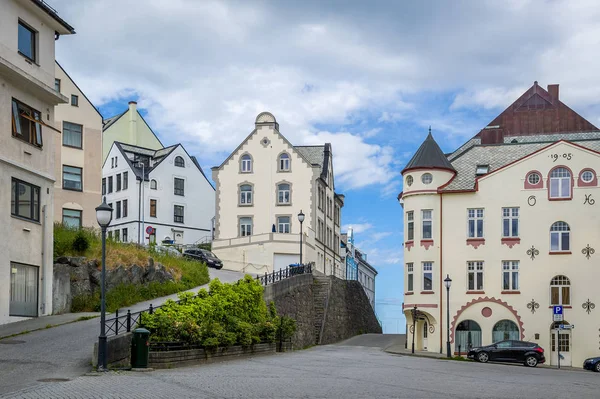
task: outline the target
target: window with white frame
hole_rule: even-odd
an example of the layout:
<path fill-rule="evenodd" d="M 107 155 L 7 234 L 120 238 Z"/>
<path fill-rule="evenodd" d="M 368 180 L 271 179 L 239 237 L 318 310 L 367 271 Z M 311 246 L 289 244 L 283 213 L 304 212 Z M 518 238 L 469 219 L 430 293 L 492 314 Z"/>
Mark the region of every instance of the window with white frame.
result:
<path fill-rule="evenodd" d="M 290 189 L 290 184 L 286 183 L 282 183 L 277 185 L 278 197 L 278 204 L 290 204 L 291 200 L 290 197 L 291 190 Z"/>
<path fill-rule="evenodd" d="M 174 222 L 177 223 L 184 223 L 184 206 L 178 205 L 174 205 Z"/>
<path fill-rule="evenodd" d="M 248 236 L 252 235 L 252 218 L 250 217 L 242 217 L 239 219 L 240 231 L 240 236 Z"/>
<path fill-rule="evenodd" d="M 279 171 L 289 171 L 290 169 L 290 156 L 286 153 L 282 153 L 279 157 L 279 161 L 278 165 L 279 167 Z"/>
<path fill-rule="evenodd" d="M 519 207 L 514 207 L 512 208 L 502 208 L 503 226 L 503 237 L 519 237 Z"/>
<path fill-rule="evenodd" d="M 414 239 L 414 211 L 407 211 L 407 240 L 410 241 Z"/>
<path fill-rule="evenodd" d="M 561 167 L 555 169 L 551 171 L 549 188 L 550 192 L 550 198 L 571 198 L 571 175 L 568 169 Z"/>
<path fill-rule="evenodd" d="M 483 238 L 484 218 L 484 209 L 468 209 L 468 238 Z"/>
<path fill-rule="evenodd" d="M 483 290 L 484 278 L 484 261 L 471 261 L 467 262 L 468 274 L 468 285 L 467 289 L 470 291 L 478 290 L 477 291 Z"/>
<path fill-rule="evenodd" d="M 414 267 L 413 263 L 408 263 L 406 264 L 407 268 L 407 292 L 413 292 L 414 288 Z"/>
<path fill-rule="evenodd" d="M 184 196 L 185 191 L 184 188 L 185 184 L 185 180 L 180 178 L 174 178 L 174 195 L 183 196 Z"/>
<path fill-rule="evenodd" d="M 240 205 L 251 205 L 252 203 L 252 186 L 248 184 L 245 184 L 240 186 Z"/>
<path fill-rule="evenodd" d="M 559 221 L 554 223 L 551 227 L 550 232 L 550 241 L 551 251 L 555 252 L 568 251 L 570 250 L 570 228 L 568 224 L 562 221 Z"/>
<path fill-rule="evenodd" d="M 565 275 L 559 275 L 554 277 L 551 281 L 550 285 L 551 305 L 570 305 L 570 281 Z"/>
<path fill-rule="evenodd" d="M 290 224 L 291 226 L 290 220 L 290 216 L 280 216 L 278 217 L 277 218 L 277 229 L 278 233 L 290 233 Z"/>
<path fill-rule="evenodd" d="M 424 262 L 422 263 L 423 271 L 423 291 L 432 291 L 433 289 L 433 262 Z"/>
<path fill-rule="evenodd" d="M 519 290 L 519 261 L 502 261 L 502 291 L 515 291 Z"/>
<path fill-rule="evenodd" d="M 243 173 L 248 173 L 252 172 L 252 160 L 250 156 L 251 155 L 246 154 L 241 157 L 240 166 L 242 174 Z"/>
<path fill-rule="evenodd" d="M 177 167 L 185 167 L 185 162 L 183 158 L 184 157 L 178 156 L 176 158 L 175 156 L 174 165 Z"/>
<path fill-rule="evenodd" d="M 432 210 L 422 210 L 422 238 L 425 239 L 431 239 L 432 237 Z"/>
<path fill-rule="evenodd" d="M 153 179 L 150 182 L 150 189 L 152 190 L 156 190 L 157 188 L 157 181 Z"/>

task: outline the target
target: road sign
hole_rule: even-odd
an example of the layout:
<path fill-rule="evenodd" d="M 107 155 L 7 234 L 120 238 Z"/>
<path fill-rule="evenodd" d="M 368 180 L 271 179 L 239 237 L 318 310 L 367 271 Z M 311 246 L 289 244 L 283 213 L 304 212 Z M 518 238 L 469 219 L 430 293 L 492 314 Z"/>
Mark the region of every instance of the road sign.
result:
<path fill-rule="evenodd" d="M 556 315 L 562 315 L 563 313 L 563 307 L 561 306 L 554 306 L 553 309 L 553 314 Z"/>
<path fill-rule="evenodd" d="M 573 325 L 569 325 L 561 324 L 560 326 L 559 324 L 559 329 L 564 330 L 569 330 L 574 328 L 574 326 Z"/>
<path fill-rule="evenodd" d="M 146 229 L 146 233 L 150 235 L 151 234 L 152 234 L 154 229 L 153 228 L 152 226 L 147 226 Z"/>
<path fill-rule="evenodd" d="M 561 314 L 554 314 L 553 317 L 553 321 L 555 322 L 559 322 L 563 321 L 563 315 Z"/>

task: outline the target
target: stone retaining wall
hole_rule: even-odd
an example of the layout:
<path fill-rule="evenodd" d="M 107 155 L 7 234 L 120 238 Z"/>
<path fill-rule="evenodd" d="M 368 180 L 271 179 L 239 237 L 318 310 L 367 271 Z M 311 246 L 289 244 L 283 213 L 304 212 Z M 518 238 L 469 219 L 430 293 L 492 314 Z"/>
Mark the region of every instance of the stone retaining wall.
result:
<path fill-rule="evenodd" d="M 109 367 L 129 367 L 131 362 L 131 344 L 133 333 L 129 332 L 107 338 L 107 363 Z M 92 364 L 94 368 L 97 368 L 98 360 L 98 343 L 96 339 L 93 350 L 92 359 Z"/>
<path fill-rule="evenodd" d="M 217 348 L 212 350 L 198 349 L 171 351 L 158 351 L 149 353 L 149 367 L 157 369 L 166 368 L 178 367 L 186 365 L 207 363 L 212 361 L 227 360 L 243 356 L 267 354 L 276 353 L 277 343 L 266 343 L 264 344 L 256 344 L 248 347 L 238 346 L 234 346 L 226 348 Z"/>

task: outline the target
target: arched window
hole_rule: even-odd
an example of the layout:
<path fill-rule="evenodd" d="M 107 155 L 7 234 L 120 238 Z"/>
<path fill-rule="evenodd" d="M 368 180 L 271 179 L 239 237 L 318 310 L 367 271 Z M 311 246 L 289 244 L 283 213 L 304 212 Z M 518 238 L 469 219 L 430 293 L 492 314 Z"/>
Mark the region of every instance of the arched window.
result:
<path fill-rule="evenodd" d="M 150 189 L 155 190 L 157 189 L 157 181 L 153 179 L 150 182 Z"/>
<path fill-rule="evenodd" d="M 245 184 L 240 186 L 240 205 L 251 205 L 252 203 L 252 186 L 248 184 Z"/>
<path fill-rule="evenodd" d="M 570 281 L 565 275 L 559 275 L 554 277 L 551 281 L 550 285 L 551 305 L 570 305 Z"/>
<path fill-rule="evenodd" d="M 494 343 L 499 341 L 508 340 L 519 340 L 520 336 L 518 327 L 513 321 L 507 320 L 501 320 L 494 325 L 492 332 L 492 342 Z"/>
<path fill-rule="evenodd" d="M 252 171 L 252 159 L 250 155 L 246 154 L 241 157 L 240 164 L 240 169 L 242 173 L 251 173 Z"/>
<path fill-rule="evenodd" d="M 175 159 L 174 163 L 176 167 L 185 167 L 185 163 L 183 157 L 179 156 L 178 155 Z"/>
<path fill-rule="evenodd" d="M 571 185 L 572 177 L 570 172 L 567 168 L 563 167 L 557 167 L 551 171 L 550 175 L 549 192 L 549 198 L 554 199 L 567 199 L 571 198 Z"/>
<path fill-rule="evenodd" d="M 570 228 L 568 224 L 559 220 L 552 225 L 550 230 L 551 248 L 550 247 L 551 252 L 566 252 L 570 250 Z"/>
<path fill-rule="evenodd" d="M 467 352 L 471 348 L 481 346 L 481 329 L 478 323 L 472 320 L 464 320 L 456 326 L 455 339 L 455 349 L 458 350 L 460 344 L 460 352 Z"/>
<path fill-rule="evenodd" d="M 282 153 L 279 157 L 278 168 L 279 171 L 290 171 L 290 156 L 286 153 Z"/>
<path fill-rule="evenodd" d="M 291 202 L 291 195 L 290 184 L 286 183 L 280 183 L 277 187 L 278 195 L 277 200 L 278 204 L 290 204 Z"/>

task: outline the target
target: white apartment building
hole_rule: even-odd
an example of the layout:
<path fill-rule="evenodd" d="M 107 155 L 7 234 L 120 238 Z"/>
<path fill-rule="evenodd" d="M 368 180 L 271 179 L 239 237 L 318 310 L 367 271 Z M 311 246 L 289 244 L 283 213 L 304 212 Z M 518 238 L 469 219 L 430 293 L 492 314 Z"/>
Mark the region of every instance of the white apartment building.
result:
<path fill-rule="evenodd" d="M 55 139 L 54 105 L 68 102 L 66 97 L 55 91 L 55 40 L 62 36 L 75 33 L 73 28 L 63 20 L 46 3 L 36 0 L 4 0 L 2 4 L 0 15 L 0 233 L 3 238 L 0 243 L 0 324 L 16 321 L 22 318 L 51 314 L 52 308 L 54 191 L 55 173 L 54 165 Z"/>
<path fill-rule="evenodd" d="M 445 351 L 448 321 L 452 351 L 465 353 L 470 346 L 488 345 L 504 339 L 531 341 L 543 346 L 548 364 L 557 365 L 560 351 L 562 366 L 581 366 L 585 358 L 598 355 L 600 323 L 600 295 L 596 284 L 600 279 L 599 259 L 600 227 L 598 172 L 600 168 L 600 130 L 560 101 L 558 85 L 549 85 L 546 91 L 535 82 L 533 86 L 467 143 L 446 156 L 430 134 L 403 170 L 404 188 L 399 197 L 404 209 L 404 312 L 407 319 L 409 343 L 414 337 L 417 350 Z M 452 280 L 448 302 L 444 281 L 447 276 Z M 411 311 L 417 307 L 419 319 L 413 320 Z M 554 316 L 555 305 L 564 314 Z"/>
<path fill-rule="evenodd" d="M 343 279 L 354 280 L 358 280 L 365 292 L 374 310 L 375 308 L 375 280 L 378 273 L 374 267 L 367 261 L 367 254 L 354 245 L 354 235 L 352 227 L 349 227 L 347 232 L 341 235 L 342 254 L 345 254 L 344 259 L 346 267 L 344 275 L 339 277 Z"/>
<path fill-rule="evenodd" d="M 101 202 L 102 155 L 98 150 L 102 145 L 102 116 L 77 85 L 57 61 L 55 67 L 55 90 L 69 98 L 69 103 L 57 105 L 54 110 L 56 124 L 62 132 L 55 134 L 56 145 L 55 158 L 54 220 L 72 227 L 98 227 L 95 209 Z"/>
<path fill-rule="evenodd" d="M 195 157 L 189 155 L 181 144 L 175 145 L 157 150 L 139 147 L 114 141 L 103 166 L 102 171 L 102 194 L 106 196 L 106 202 L 113 207 L 113 217 L 108 229 L 109 237 L 119 241 L 144 244 L 165 242 L 180 245 L 188 245 L 212 240 L 215 205 L 215 191 Z"/>
<path fill-rule="evenodd" d="M 217 186 L 215 239 L 212 247 L 213 251 L 223 262 L 225 268 L 250 273 L 262 273 L 276 271 L 300 261 L 300 224 L 298 216 L 301 212 L 306 216 L 302 225 L 302 263 L 315 262 L 317 270 L 326 274 L 341 273 L 343 266 L 340 251 L 340 232 L 341 210 L 344 204 L 344 196 L 335 192 L 332 152 L 330 143 L 319 146 L 294 146 L 279 132 L 279 125 L 272 114 L 264 112 L 257 116 L 254 129 L 220 166 L 212 168 L 213 180 Z"/>

